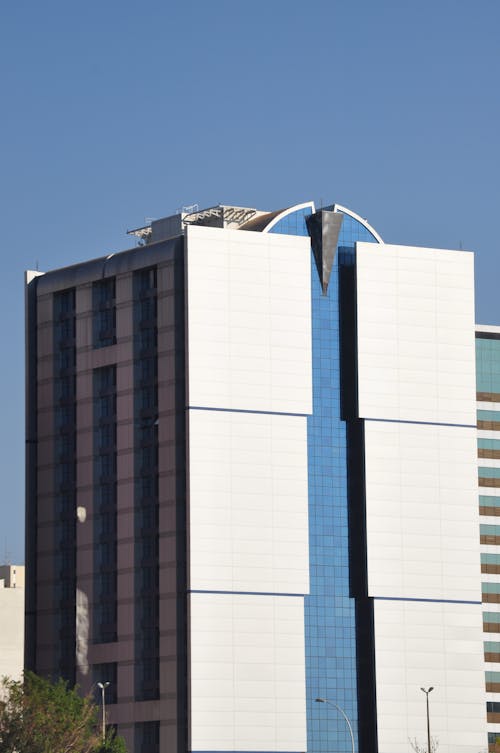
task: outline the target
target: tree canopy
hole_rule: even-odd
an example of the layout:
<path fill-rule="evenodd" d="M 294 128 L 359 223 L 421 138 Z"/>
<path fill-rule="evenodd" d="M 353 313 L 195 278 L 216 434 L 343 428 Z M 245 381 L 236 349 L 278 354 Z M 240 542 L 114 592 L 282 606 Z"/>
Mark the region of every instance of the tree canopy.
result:
<path fill-rule="evenodd" d="M 104 744 L 101 737 L 100 718 L 100 709 L 90 695 L 83 697 L 79 695 L 77 688 L 69 688 L 67 683 L 61 679 L 53 682 L 26 671 L 22 681 L 15 681 L 4 679 L 0 691 L 0 753 L 126 753 L 125 743 L 122 738 L 115 736 L 114 731 L 108 732 Z"/>

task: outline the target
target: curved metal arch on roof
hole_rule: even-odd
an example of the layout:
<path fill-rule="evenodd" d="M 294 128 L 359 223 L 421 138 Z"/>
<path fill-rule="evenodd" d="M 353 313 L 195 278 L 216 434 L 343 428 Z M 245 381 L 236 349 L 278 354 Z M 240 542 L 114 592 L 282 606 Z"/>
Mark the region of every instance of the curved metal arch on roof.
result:
<path fill-rule="evenodd" d="M 361 224 L 374 236 L 378 243 L 384 244 L 384 242 L 382 238 L 372 226 L 364 219 L 351 210 L 338 204 L 334 204 L 333 207 L 335 212 L 340 212 L 344 214 L 348 215 L 357 221 Z"/>
<path fill-rule="evenodd" d="M 307 208 L 311 208 L 311 213 L 316 212 L 314 202 L 310 201 L 288 207 L 290 208 L 285 209 L 274 217 L 265 228 L 263 228 L 262 232 L 267 233 L 279 222 L 285 217 L 299 210 Z"/>
<path fill-rule="evenodd" d="M 267 233 L 279 222 L 285 217 L 301 209 L 310 208 L 312 214 L 316 211 L 314 201 L 309 201 L 289 207 L 273 217 L 267 225 L 262 230 L 262 232 Z M 374 237 L 378 243 L 383 243 L 383 240 L 377 232 L 367 221 L 351 210 L 339 204 L 333 204 L 333 211 L 345 214 L 353 218 L 365 227 Z"/>

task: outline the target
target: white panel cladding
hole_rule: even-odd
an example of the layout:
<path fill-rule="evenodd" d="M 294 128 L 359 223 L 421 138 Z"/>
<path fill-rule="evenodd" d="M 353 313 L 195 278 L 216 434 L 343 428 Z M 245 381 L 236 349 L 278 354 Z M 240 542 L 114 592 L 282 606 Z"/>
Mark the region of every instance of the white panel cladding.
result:
<path fill-rule="evenodd" d="M 475 411 L 475 366 L 473 253 L 399 246 L 357 243 L 357 304 L 359 411 L 360 417 L 475 425 Z"/>
<path fill-rule="evenodd" d="M 377 421 L 365 421 L 366 506 L 368 587 L 370 595 L 411 598 L 480 601 L 480 571 L 479 518 L 477 504 L 476 434 L 473 428 Z"/>
<path fill-rule="evenodd" d="M 303 599 L 299 597 L 283 597 L 216 594 L 190 594 L 191 641 L 190 646 L 190 751 L 306 751 L 306 723 L 304 621 Z"/>
<path fill-rule="evenodd" d="M 376 689 L 377 699 L 378 753 L 399 753 L 410 750 L 409 740 L 416 738 L 422 749 L 427 749 L 427 737 L 425 697 L 420 688 L 435 687 L 429 696 L 431 733 L 439 742 L 438 753 L 476 753 L 486 748 L 486 694 L 484 688 L 484 667 L 482 649 L 481 605 L 421 602 L 383 601 L 375 600 Z"/>
<path fill-rule="evenodd" d="M 187 318 L 189 375 L 188 382 L 189 405 L 196 406 L 309 414 L 312 410 L 311 322 L 310 281 L 310 241 L 306 238 L 274 234 L 191 226 L 187 228 Z"/>
<path fill-rule="evenodd" d="M 189 521 L 190 589 L 292 593 L 305 594 L 309 591 L 307 445 L 307 418 L 301 417 L 204 410 L 189 410 Z"/>

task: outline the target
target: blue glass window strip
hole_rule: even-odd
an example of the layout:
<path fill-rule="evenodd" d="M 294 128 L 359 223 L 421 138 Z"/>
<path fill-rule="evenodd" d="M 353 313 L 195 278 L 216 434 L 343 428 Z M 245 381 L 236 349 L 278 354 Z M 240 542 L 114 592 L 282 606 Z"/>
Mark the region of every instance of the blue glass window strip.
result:
<path fill-rule="evenodd" d="M 500 497 L 481 495 L 479 495 L 479 502 L 480 506 L 495 507 L 500 507 Z"/>
<path fill-rule="evenodd" d="M 482 591 L 483 593 L 492 594 L 500 594 L 500 583 L 488 582 L 483 582 L 482 585 Z"/>
<path fill-rule="evenodd" d="M 500 612 L 483 612 L 483 622 L 488 623 L 494 623 L 499 624 L 500 622 Z"/>
<path fill-rule="evenodd" d="M 477 410 L 477 419 L 483 421 L 500 422 L 500 411 L 490 410 Z"/>
<path fill-rule="evenodd" d="M 500 525 L 496 525 L 480 524 L 480 535 L 487 536 L 487 535 L 494 536 L 500 536 Z"/>
<path fill-rule="evenodd" d="M 478 449 L 495 450 L 500 450 L 500 440 L 490 439 L 486 439 L 478 438 Z"/>
<path fill-rule="evenodd" d="M 488 653 L 500 653 L 500 642 L 492 641 L 485 641 L 484 644 L 484 651 Z"/>
<path fill-rule="evenodd" d="M 479 477 L 484 478 L 500 478 L 500 468 L 490 467 L 483 467 L 478 468 Z"/>
<path fill-rule="evenodd" d="M 493 393 L 500 393 L 500 340 L 489 339 L 478 337 L 476 340 L 476 376 L 477 390 L 480 392 Z"/>
<path fill-rule="evenodd" d="M 481 552 L 481 564 L 500 565 L 500 553 L 498 554 L 491 553 L 487 553 Z"/>
<path fill-rule="evenodd" d="M 314 259 L 311 253 L 312 307 L 313 388 L 313 415 L 308 418 L 309 532 L 310 562 L 310 594 L 305 599 L 306 672 L 308 743 L 308 753 L 329 753 L 333 750 L 350 753 L 351 743 L 346 722 L 334 708 L 314 702 L 316 697 L 329 698 L 343 708 L 353 725 L 356 748 L 358 719 L 357 696 L 355 600 L 349 594 L 349 575 L 346 423 L 340 419 L 340 374 L 338 289 L 339 257 L 353 256 L 356 241 L 376 242 L 374 236 L 359 222 L 344 214 L 336 257 L 330 279 L 327 296 L 323 296 Z M 303 209 L 285 217 L 272 228 L 271 232 L 307 236 L 305 217 L 310 214 L 310 209 Z"/>

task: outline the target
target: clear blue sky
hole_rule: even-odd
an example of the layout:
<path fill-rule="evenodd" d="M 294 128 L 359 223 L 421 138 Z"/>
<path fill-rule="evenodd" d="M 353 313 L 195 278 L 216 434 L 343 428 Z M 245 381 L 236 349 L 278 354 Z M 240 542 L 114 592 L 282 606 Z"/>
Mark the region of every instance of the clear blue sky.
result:
<path fill-rule="evenodd" d="M 128 247 L 125 229 L 141 225 L 146 217 L 164 217 L 183 205 L 228 203 L 270 210 L 308 199 L 342 203 L 367 218 L 387 242 L 476 250 L 477 314 L 480 323 L 500 322 L 498 240 L 500 128 L 500 0 L 347 0 L 254 0 L 250 3 L 239 0 L 20 0 L 4 4 L 0 26 L 1 99 L 2 103 L 0 182 L 3 272 L 0 322 L 4 358 L 0 393 L 3 397 L 0 456 L 3 483 L 0 498 L 0 560 L 7 549 L 13 562 L 23 560 L 24 456 L 23 269 L 46 270 Z"/>

